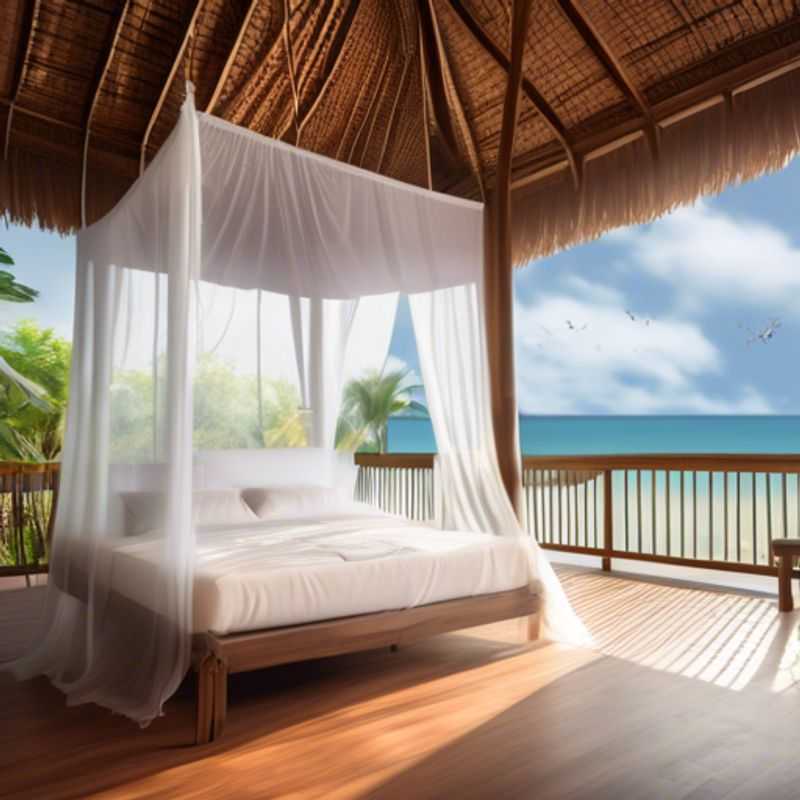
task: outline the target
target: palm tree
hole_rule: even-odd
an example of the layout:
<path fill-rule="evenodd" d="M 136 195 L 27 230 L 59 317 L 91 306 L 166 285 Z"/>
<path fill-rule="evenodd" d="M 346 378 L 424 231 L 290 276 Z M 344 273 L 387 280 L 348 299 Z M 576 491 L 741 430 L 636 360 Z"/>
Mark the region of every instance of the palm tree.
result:
<path fill-rule="evenodd" d="M 391 416 L 410 411 L 428 415 L 425 406 L 413 399 L 413 393 L 421 389 L 420 385 L 410 384 L 410 373 L 407 369 L 387 372 L 372 370 L 362 378 L 351 380 L 345 387 L 341 414 L 337 428 L 337 448 L 356 450 L 369 444 L 380 453 L 386 452 L 388 445 L 388 421 Z"/>
<path fill-rule="evenodd" d="M 17 282 L 13 274 L 4 270 L 0 270 L 0 300 L 12 302 L 31 302 L 35 300 L 38 295 L 38 291 Z M 11 256 L 0 246 L 0 264 L 12 266 L 14 262 Z"/>

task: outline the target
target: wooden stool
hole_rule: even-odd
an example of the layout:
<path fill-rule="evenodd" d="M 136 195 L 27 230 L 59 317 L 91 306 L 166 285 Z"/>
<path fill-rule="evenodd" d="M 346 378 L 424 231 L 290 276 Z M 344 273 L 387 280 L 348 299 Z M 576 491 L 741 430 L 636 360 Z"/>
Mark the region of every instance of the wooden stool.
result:
<path fill-rule="evenodd" d="M 793 565 L 794 558 L 800 556 L 800 539 L 787 539 L 773 539 L 772 546 L 773 556 L 778 562 L 779 611 L 784 612 L 790 612 L 794 608 L 791 582 L 793 577 L 800 576 L 800 573 L 796 574 Z"/>

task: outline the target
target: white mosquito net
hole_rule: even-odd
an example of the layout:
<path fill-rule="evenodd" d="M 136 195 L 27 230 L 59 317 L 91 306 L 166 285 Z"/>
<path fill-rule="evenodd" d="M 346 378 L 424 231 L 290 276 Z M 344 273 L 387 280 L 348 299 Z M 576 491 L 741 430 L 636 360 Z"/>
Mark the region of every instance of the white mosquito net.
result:
<path fill-rule="evenodd" d="M 59 502 L 54 527 L 47 606 L 41 635 L 32 651 L 11 666 L 20 678 L 44 673 L 75 703 L 93 701 L 146 725 L 157 716 L 189 668 L 191 647 L 197 451 L 265 447 L 334 448 L 342 385 L 368 366 L 381 367 L 387 355 L 398 294 L 409 294 L 424 382 L 437 442 L 443 518 L 446 526 L 523 537 L 501 481 L 494 451 L 481 301 L 483 206 L 406 185 L 261 137 L 196 111 L 190 90 L 176 128 L 144 174 L 109 215 L 78 234 L 73 360 Z M 545 631 L 550 637 L 575 640 L 586 637 L 548 564 L 531 540 L 531 571 L 543 589 Z M 144 491 L 152 531 L 113 553 L 108 544 L 130 533 L 124 493 Z M 147 605 L 127 602 L 126 582 L 148 581 Z M 123 556 L 136 550 L 140 538 L 148 542 L 147 575 Z"/>

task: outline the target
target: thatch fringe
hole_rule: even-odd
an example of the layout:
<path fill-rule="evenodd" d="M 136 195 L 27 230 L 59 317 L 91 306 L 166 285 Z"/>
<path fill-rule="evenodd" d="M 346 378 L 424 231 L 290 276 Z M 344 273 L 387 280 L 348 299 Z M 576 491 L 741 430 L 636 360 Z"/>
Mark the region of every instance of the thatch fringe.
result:
<path fill-rule="evenodd" d="M 576 191 L 569 171 L 565 168 L 516 190 L 513 196 L 513 244 L 515 265 L 522 265 L 573 245 L 593 240 L 614 227 L 650 222 L 678 207 L 722 191 L 726 187 L 781 169 L 800 149 L 800 67 L 759 85 L 734 93 L 732 103 L 720 97 L 719 102 L 661 127 L 659 158 L 655 161 L 643 135 L 611 151 L 586 160 L 581 190 Z"/>

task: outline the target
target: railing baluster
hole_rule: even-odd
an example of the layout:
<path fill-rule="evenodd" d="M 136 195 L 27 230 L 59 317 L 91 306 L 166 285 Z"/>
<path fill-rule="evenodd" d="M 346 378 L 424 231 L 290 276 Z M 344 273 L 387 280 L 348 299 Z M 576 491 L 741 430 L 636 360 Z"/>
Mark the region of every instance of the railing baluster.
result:
<path fill-rule="evenodd" d="M 680 549 L 682 558 L 685 557 L 685 472 L 681 469 L 680 476 L 680 523 L 681 545 Z"/>
<path fill-rule="evenodd" d="M 657 550 L 656 519 L 656 474 L 655 470 L 651 470 L 651 509 L 652 513 L 651 536 L 651 550 L 652 554 L 655 554 Z"/>
<path fill-rule="evenodd" d="M 583 531 L 584 547 L 588 547 L 589 533 L 588 501 L 589 485 L 589 477 L 587 472 L 583 484 L 582 483 L 583 491 L 584 518 Z"/>
<path fill-rule="evenodd" d="M 729 477 L 729 473 L 725 472 L 723 473 L 724 487 L 724 496 L 723 500 L 724 512 L 724 546 L 723 557 L 725 561 L 729 561 Z"/>
<path fill-rule="evenodd" d="M 797 513 L 797 527 L 795 531 L 795 536 L 800 537 L 800 471 L 795 475 L 794 498 L 794 506 Z"/>
<path fill-rule="evenodd" d="M 579 546 L 579 520 L 578 497 L 577 477 L 577 473 L 573 471 L 572 474 L 572 478 L 573 482 L 572 487 L 575 528 L 575 545 Z"/>
<path fill-rule="evenodd" d="M 771 546 L 773 538 L 772 509 L 772 474 L 768 472 L 765 474 L 766 486 L 767 512 L 767 553 L 771 553 Z"/>
<path fill-rule="evenodd" d="M 693 477 L 693 558 L 697 559 L 698 531 L 697 506 L 697 470 L 692 473 Z"/>
<path fill-rule="evenodd" d="M 753 552 L 752 559 L 754 564 L 756 564 L 758 560 L 757 555 L 757 473 L 753 471 L 752 476 L 752 540 Z"/>
<path fill-rule="evenodd" d="M 713 516 L 713 499 L 714 495 L 713 472 L 709 470 L 708 477 L 708 498 L 709 524 L 708 528 L 709 532 L 708 536 L 709 560 L 713 560 L 714 556 L 714 539 Z"/>
<path fill-rule="evenodd" d="M 629 486 L 628 471 L 623 469 L 624 487 L 624 520 L 625 542 L 625 550 L 630 551 L 629 542 Z"/>
<path fill-rule="evenodd" d="M 737 471 L 736 476 L 736 561 L 742 561 L 742 473 Z"/>
<path fill-rule="evenodd" d="M 666 535 L 667 555 L 669 558 L 672 554 L 672 537 L 671 514 L 671 472 L 668 468 L 665 473 L 665 485 L 666 507 Z"/>
<path fill-rule="evenodd" d="M 638 554 L 643 552 L 642 545 L 642 510 L 641 487 L 641 471 L 637 469 L 634 472 L 636 480 L 637 517 L 637 539 L 638 545 L 637 550 Z"/>
<path fill-rule="evenodd" d="M 594 509 L 593 516 L 594 538 L 594 547 L 598 548 L 598 494 L 597 490 L 599 477 L 596 473 L 592 485 Z M 800 474 L 798 474 L 798 478 L 800 479 Z"/>
<path fill-rule="evenodd" d="M 788 509 L 787 486 L 787 476 L 785 472 L 781 474 L 782 496 L 783 524 L 783 537 L 787 539 L 789 535 L 788 530 Z"/>

